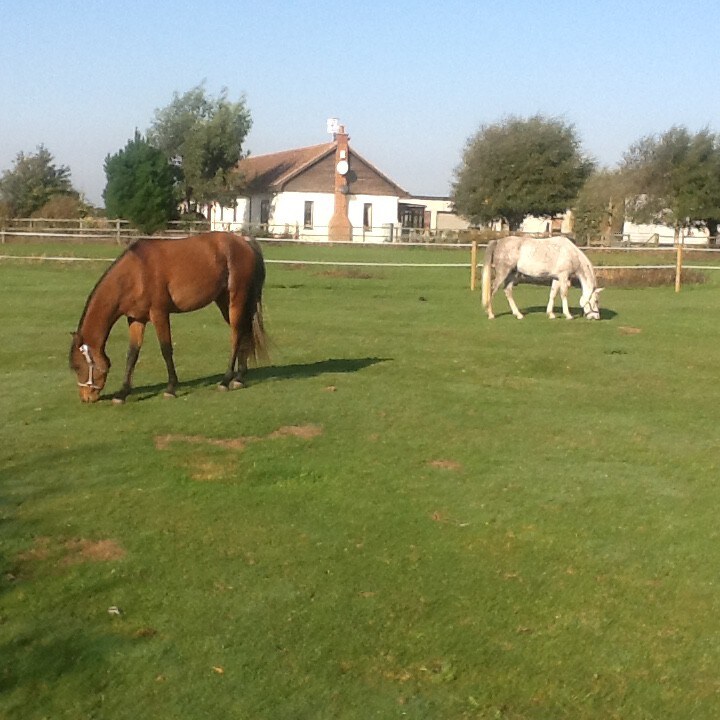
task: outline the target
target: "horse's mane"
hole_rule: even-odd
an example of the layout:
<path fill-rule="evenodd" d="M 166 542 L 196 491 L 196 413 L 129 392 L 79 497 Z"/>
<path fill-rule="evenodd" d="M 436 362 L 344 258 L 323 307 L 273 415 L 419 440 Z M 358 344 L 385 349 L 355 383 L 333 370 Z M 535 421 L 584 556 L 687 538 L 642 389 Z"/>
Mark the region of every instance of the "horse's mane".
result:
<path fill-rule="evenodd" d="M 140 241 L 135 241 L 128 246 L 106 269 L 102 274 L 87 297 L 78 325 L 78 332 L 82 326 L 84 319 L 86 315 L 91 301 L 98 288 L 108 275 L 127 254 L 135 251 L 136 246 Z"/>

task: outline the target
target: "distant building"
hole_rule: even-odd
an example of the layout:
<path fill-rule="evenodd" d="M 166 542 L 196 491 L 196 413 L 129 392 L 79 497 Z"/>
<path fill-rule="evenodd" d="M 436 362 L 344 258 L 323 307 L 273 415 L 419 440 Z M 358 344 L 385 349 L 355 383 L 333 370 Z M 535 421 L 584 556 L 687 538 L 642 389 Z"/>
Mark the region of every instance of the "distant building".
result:
<path fill-rule="evenodd" d="M 553 216 L 547 216 L 541 217 L 528 215 L 523 221 L 520 227 L 520 232 L 537 235 L 566 235 L 572 233 L 573 227 L 573 217 L 572 212 L 568 210 L 564 213 Z"/>
<path fill-rule="evenodd" d="M 675 241 L 675 231 L 673 227 L 659 224 L 637 224 L 626 220 L 623 225 L 622 240 L 633 244 L 665 245 L 673 245 Z M 710 232 L 707 227 L 683 229 L 683 240 L 686 245 L 700 245 L 704 246 L 709 244 Z"/>
<path fill-rule="evenodd" d="M 343 126 L 336 125 L 331 142 L 269 154 L 247 157 L 238 163 L 236 171 L 243 174 L 247 184 L 246 192 L 229 208 L 216 204 L 210 208 L 211 228 L 275 236 L 319 240 L 323 239 L 368 242 L 388 242 L 400 237 L 403 229 L 454 229 L 469 226 L 453 213 L 449 198 L 414 197 L 353 149 Z"/>

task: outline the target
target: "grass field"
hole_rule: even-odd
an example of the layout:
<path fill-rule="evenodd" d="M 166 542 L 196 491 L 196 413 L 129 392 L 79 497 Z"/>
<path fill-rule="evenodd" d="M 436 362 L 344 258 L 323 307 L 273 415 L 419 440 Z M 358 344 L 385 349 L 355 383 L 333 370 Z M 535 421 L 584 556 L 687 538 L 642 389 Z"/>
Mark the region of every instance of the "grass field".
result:
<path fill-rule="evenodd" d="M 718 393 L 720 276 L 676 294 L 669 288 L 605 290 L 601 323 L 545 319 L 546 288 L 523 286 L 514 293 L 526 320 L 514 320 L 500 295 L 493 323 L 484 318 L 465 269 L 270 265 L 265 297 L 267 325 L 273 339 L 271 363 L 250 372 L 248 389 L 222 394 L 215 387 L 225 365 L 228 332 L 215 308 L 173 318 L 180 391 L 177 400 L 164 400 L 165 368 L 151 330 L 136 372 L 137 389 L 125 405 L 81 405 L 66 361 L 70 338 L 89 291 L 107 263 L 47 263 L 0 261 L 0 422 L 0 719 L 332 719 L 401 718 L 713 720 L 720 716 L 720 545 L 718 541 Z M 367 249 L 293 248 L 269 247 L 269 259 L 351 259 Z M 107 391 L 119 389 L 126 348 L 125 328 L 119 322 L 107 347 L 114 364 Z M 446 251 L 404 248 L 395 255 L 401 261 L 434 262 Z"/>

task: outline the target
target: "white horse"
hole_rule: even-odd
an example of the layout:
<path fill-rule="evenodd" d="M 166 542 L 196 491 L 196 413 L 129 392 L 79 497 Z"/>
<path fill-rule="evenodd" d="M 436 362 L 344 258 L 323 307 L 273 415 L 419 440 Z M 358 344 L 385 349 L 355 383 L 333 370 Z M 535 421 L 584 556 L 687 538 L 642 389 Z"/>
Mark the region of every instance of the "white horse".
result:
<path fill-rule="evenodd" d="M 488 242 L 483 266 L 482 279 L 482 301 L 489 318 L 493 320 L 492 297 L 502 285 L 513 314 L 520 320 L 523 316 L 513 298 L 512 289 L 520 276 L 543 280 L 552 280 L 549 300 L 546 311 L 549 318 L 555 318 L 554 307 L 556 295 L 560 291 L 564 316 L 568 319 L 573 319 L 568 306 L 567 294 L 573 277 L 578 279 L 582 289 L 580 305 L 586 318 L 596 320 L 600 318 L 598 296 L 602 289 L 597 287 L 594 269 L 586 255 L 569 239 L 563 236 L 540 238 L 511 236 Z"/>

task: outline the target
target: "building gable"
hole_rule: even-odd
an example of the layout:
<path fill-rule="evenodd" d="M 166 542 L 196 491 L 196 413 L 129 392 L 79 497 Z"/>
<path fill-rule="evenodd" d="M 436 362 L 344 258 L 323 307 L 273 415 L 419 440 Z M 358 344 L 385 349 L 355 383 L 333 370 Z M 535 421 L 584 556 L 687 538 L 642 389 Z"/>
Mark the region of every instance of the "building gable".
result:
<path fill-rule="evenodd" d="M 237 170 L 245 175 L 248 195 L 259 194 L 272 194 L 282 192 L 312 192 L 333 193 L 335 181 L 335 153 L 337 142 L 314 146 L 260 156 L 251 156 L 240 161 L 237 166 Z M 378 170 L 374 166 L 349 148 L 349 158 L 350 170 L 347 176 L 350 193 L 359 194 L 406 197 L 408 193 Z"/>
<path fill-rule="evenodd" d="M 247 184 L 247 190 L 249 194 L 274 192 L 280 191 L 288 179 L 327 156 L 331 157 L 335 147 L 335 143 L 324 143 L 324 144 L 263 155 L 246 157 L 236 165 L 236 170 L 244 176 Z"/>

